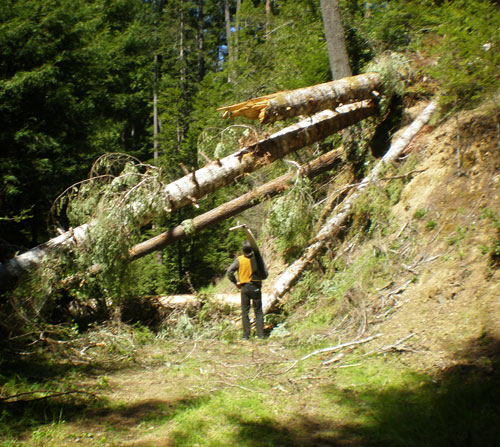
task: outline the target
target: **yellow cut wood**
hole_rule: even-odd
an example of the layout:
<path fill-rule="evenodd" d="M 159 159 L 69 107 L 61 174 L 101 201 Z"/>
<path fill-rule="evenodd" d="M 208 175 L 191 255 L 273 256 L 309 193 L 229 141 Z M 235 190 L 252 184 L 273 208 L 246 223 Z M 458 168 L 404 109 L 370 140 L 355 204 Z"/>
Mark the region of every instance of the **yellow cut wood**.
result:
<path fill-rule="evenodd" d="M 231 117 L 244 116 L 250 119 L 258 120 L 262 123 L 269 123 L 301 115 L 309 116 L 325 109 L 333 110 L 340 105 L 352 103 L 372 98 L 378 92 L 382 91 L 382 82 L 378 73 L 367 73 L 350 77 L 326 83 L 289 91 L 283 91 L 260 97 L 236 104 L 221 107 L 216 110 L 224 112 L 223 117 Z"/>

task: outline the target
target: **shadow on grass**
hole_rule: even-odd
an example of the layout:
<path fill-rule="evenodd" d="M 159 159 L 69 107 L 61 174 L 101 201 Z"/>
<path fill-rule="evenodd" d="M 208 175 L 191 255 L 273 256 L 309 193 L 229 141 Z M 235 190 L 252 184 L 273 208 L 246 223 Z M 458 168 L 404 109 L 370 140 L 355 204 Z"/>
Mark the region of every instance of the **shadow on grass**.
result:
<path fill-rule="evenodd" d="M 301 416 L 293 420 L 286 423 L 278 423 L 272 420 L 251 421 L 247 421 L 238 418 L 233 421 L 238 423 L 238 432 L 235 439 L 235 445 L 249 447 L 259 447 L 263 446 L 276 447 L 320 447 L 350 445 L 340 441 L 336 434 L 336 427 L 334 423 L 330 421 L 320 421 L 303 416 Z M 352 436 L 349 442 L 360 441 L 354 436 Z"/>
<path fill-rule="evenodd" d="M 106 399 L 94 399 L 94 400 L 66 396 L 56 399 L 0 404 L 0 410 L 2 426 L 0 436 L 20 439 L 26 436 L 39 426 L 63 422 L 75 422 L 85 432 L 91 432 L 116 431 L 125 432 L 139 426 L 144 423 L 155 424 L 166 422 L 182 412 L 202 405 L 208 398 L 204 396 L 188 397 L 171 401 L 155 399 L 144 400 L 127 404 L 110 404 Z"/>
<path fill-rule="evenodd" d="M 242 407 L 239 414 L 233 413 L 229 416 L 232 444 L 242 447 L 320 447 L 325 446 L 444 447 L 448 446 L 463 447 L 490 447 L 500 446 L 500 341 L 484 336 L 456 354 L 454 366 L 444 370 L 433 376 L 414 374 L 404 386 L 374 389 L 363 386 L 340 389 L 333 385 L 325 390 L 337 407 L 341 406 L 350 419 L 342 419 L 332 410 L 332 418 L 320 419 L 310 415 L 299 414 L 295 417 L 287 420 L 276 418 L 256 418 Z M 190 431 L 175 433 L 172 445 L 179 446 L 193 445 Z M 199 445 L 212 445 L 209 440 Z M 303 400 L 309 399 L 306 392 Z"/>
<path fill-rule="evenodd" d="M 55 380 L 59 381 L 69 374 L 80 373 L 90 376 L 99 376 L 103 374 L 107 374 L 129 368 L 134 366 L 134 362 L 132 358 L 109 360 L 105 358 L 83 362 L 76 364 L 67 359 L 64 359 L 61 354 L 56 356 L 50 354 L 46 355 L 42 352 L 33 354 L 24 357 L 10 353 L 1 352 L 0 355 L 0 386 L 4 383 L 14 378 L 19 382 L 24 382 L 32 384 L 42 383 Z"/>
<path fill-rule="evenodd" d="M 455 356 L 455 365 L 439 372 L 435 377 L 416 376 L 414 383 L 404 389 L 398 388 L 379 390 L 348 391 L 330 390 L 339 395 L 337 403 L 349 407 L 359 415 L 364 422 L 352 423 L 342 426 L 340 439 L 349 439 L 354 433 L 363 439 L 361 445 L 415 447 L 441 447 L 445 446 L 470 447 L 500 446 L 500 340 L 494 339 L 485 336 L 472 342 Z"/>

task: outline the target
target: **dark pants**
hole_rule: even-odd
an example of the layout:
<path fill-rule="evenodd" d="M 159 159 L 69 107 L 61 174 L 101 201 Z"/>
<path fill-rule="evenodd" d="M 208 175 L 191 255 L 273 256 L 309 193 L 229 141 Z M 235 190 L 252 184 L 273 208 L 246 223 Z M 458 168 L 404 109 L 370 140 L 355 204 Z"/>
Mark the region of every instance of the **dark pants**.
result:
<path fill-rule="evenodd" d="M 263 335 L 263 318 L 262 303 L 261 284 L 249 282 L 242 285 L 241 290 L 241 304 L 242 312 L 243 334 L 243 338 L 249 338 L 250 334 L 250 328 L 249 313 L 251 305 L 251 301 L 253 301 L 253 306 L 255 315 L 257 336 L 262 339 Z"/>

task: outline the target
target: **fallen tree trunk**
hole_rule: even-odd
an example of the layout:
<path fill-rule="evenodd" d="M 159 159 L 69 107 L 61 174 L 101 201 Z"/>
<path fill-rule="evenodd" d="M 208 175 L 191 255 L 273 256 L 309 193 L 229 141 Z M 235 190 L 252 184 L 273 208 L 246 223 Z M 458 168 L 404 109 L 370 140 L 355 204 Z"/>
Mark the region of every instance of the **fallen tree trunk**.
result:
<path fill-rule="evenodd" d="M 296 173 L 287 173 L 241 196 L 223 204 L 176 227 L 147 240 L 133 246 L 129 251 L 129 263 L 154 252 L 162 249 L 193 234 L 257 205 L 263 201 L 273 197 L 287 189 Z M 342 149 L 337 149 L 329 152 L 300 167 L 298 174 L 306 175 L 311 178 L 333 168 L 337 164 L 341 162 Z M 62 286 L 67 287 L 83 279 L 84 274 L 77 274 L 69 277 L 63 281 Z M 102 269 L 99 265 L 93 265 L 85 274 L 90 275 L 98 274 Z"/>
<path fill-rule="evenodd" d="M 195 217 L 188 222 L 136 245 L 129 250 L 130 262 L 153 252 L 162 249 L 171 244 L 179 240 L 184 239 L 188 235 L 206 228 L 255 206 L 265 200 L 273 197 L 287 189 L 296 173 L 288 173 L 245 194 L 221 205 L 201 215 Z M 341 161 L 341 150 L 337 149 L 321 156 L 314 160 L 304 165 L 300 168 L 299 173 L 307 176 L 311 178 L 331 168 Z"/>
<path fill-rule="evenodd" d="M 223 117 L 231 117 L 244 116 L 251 119 L 258 119 L 262 123 L 270 123 L 288 118 L 304 115 L 308 116 L 326 109 L 334 109 L 338 106 L 372 98 L 373 92 L 382 90 L 382 82 L 378 73 L 366 73 L 304 88 L 288 91 L 279 92 L 269 95 L 252 99 L 241 103 L 218 108 L 217 110 L 224 111 Z"/>
<path fill-rule="evenodd" d="M 344 106 L 335 111 L 325 110 L 300 122 L 287 127 L 265 139 L 259 141 L 217 162 L 213 162 L 195 172 L 184 177 L 168 185 L 162 192 L 170 204 L 167 211 L 179 208 L 190 203 L 192 199 L 202 197 L 231 182 L 243 174 L 253 172 L 304 147 L 308 146 L 325 138 L 336 132 L 375 114 L 378 108 L 373 101 L 363 101 L 358 103 Z"/>
<path fill-rule="evenodd" d="M 165 211 L 169 212 L 191 203 L 217 189 L 229 184 L 243 174 L 253 172 L 289 154 L 323 139 L 336 132 L 375 114 L 377 110 L 376 104 L 370 100 L 341 107 L 336 111 L 326 110 L 293 125 L 289 126 L 274 134 L 220 160 L 214 161 L 204 167 L 169 184 L 160 192 L 165 199 Z M 85 245 L 92 224 L 84 224 L 12 259 L 5 264 L 0 264 L 0 291 L 15 286 L 18 279 L 41 265 L 44 258 L 56 250 Z M 142 214 L 147 204 L 135 202 L 130 205 L 131 212 Z"/>
<path fill-rule="evenodd" d="M 275 283 L 273 289 L 263 304 L 263 311 L 268 313 L 298 280 L 311 261 L 315 259 L 319 252 L 341 227 L 350 213 L 353 205 L 366 187 L 371 183 L 377 181 L 379 174 L 386 164 L 395 160 L 400 156 L 402 152 L 420 130 L 427 123 L 437 107 L 437 103 L 432 101 L 417 118 L 403 133 L 399 139 L 395 142 L 384 156 L 374 167 L 368 176 L 364 178 L 353 193 L 341 204 L 336 209 L 333 215 L 320 230 L 306 249 L 301 257 L 288 267 Z"/>

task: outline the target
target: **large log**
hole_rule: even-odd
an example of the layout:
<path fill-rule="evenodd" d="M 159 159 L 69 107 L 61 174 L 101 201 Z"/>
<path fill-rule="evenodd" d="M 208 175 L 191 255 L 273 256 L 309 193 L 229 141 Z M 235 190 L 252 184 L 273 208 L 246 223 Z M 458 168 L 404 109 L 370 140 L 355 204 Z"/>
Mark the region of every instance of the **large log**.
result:
<path fill-rule="evenodd" d="M 129 251 L 129 262 L 134 261 L 183 239 L 257 205 L 263 201 L 278 195 L 289 187 L 291 181 L 298 174 L 311 178 L 333 168 L 342 161 L 342 149 L 336 149 L 320 156 L 314 160 L 301 166 L 298 173 L 291 173 L 285 174 L 241 196 L 236 198 L 154 237 L 133 246 Z M 62 283 L 62 287 L 68 287 L 80 281 L 86 275 L 95 275 L 103 270 L 99 265 L 94 265 L 87 272 L 73 275 L 65 279 Z"/>
<path fill-rule="evenodd" d="M 129 250 L 130 260 L 132 261 L 158 250 L 162 249 L 171 244 L 186 237 L 194 232 L 198 232 L 221 221 L 238 214 L 261 203 L 262 201 L 273 197 L 287 189 L 291 181 L 296 174 L 294 173 L 287 173 L 241 196 L 223 204 L 201 215 L 195 217 L 186 224 L 177 226 L 148 240 L 136 245 Z M 300 173 L 305 175 L 311 178 L 325 171 L 332 169 L 336 164 L 340 163 L 342 150 L 338 149 L 329 152 L 306 164 L 300 168 Z"/>
<path fill-rule="evenodd" d="M 379 174 L 386 164 L 395 160 L 400 156 L 402 152 L 426 123 L 427 123 L 437 107 L 437 102 L 432 101 L 417 118 L 403 133 L 391 147 L 381 160 L 375 165 L 368 176 L 364 178 L 354 191 L 346 200 L 337 207 L 332 216 L 319 231 L 303 253 L 301 257 L 288 267 L 276 281 L 272 290 L 264 301 L 263 306 L 264 312 L 269 312 L 278 302 L 291 288 L 298 280 L 303 272 L 316 257 L 326 244 L 336 233 L 345 222 L 350 213 L 355 202 L 367 186 L 371 183 L 377 181 Z"/>
<path fill-rule="evenodd" d="M 210 163 L 204 167 L 165 186 L 161 193 L 165 203 L 165 212 L 170 212 L 188 204 L 230 183 L 243 174 L 253 172 L 295 151 L 319 141 L 336 132 L 375 114 L 377 110 L 376 104 L 370 100 L 340 107 L 337 111 L 326 110 L 281 130 L 268 137 L 242 149 L 222 159 Z M 0 265 L 0 291 L 14 286 L 17 280 L 41 265 L 44 258 L 56 250 L 85 245 L 88 233 L 94 223 L 89 223 L 68 231 L 61 235 Z M 144 214 L 147 203 L 135 202 L 129 205 L 130 213 Z"/>
<path fill-rule="evenodd" d="M 269 95 L 256 98 L 237 104 L 221 107 L 216 110 L 224 111 L 223 117 L 232 117 L 243 116 L 254 120 L 258 119 L 262 123 L 269 123 L 301 115 L 311 115 L 325 109 L 334 109 L 343 104 L 348 104 L 372 98 L 375 91 L 381 91 L 383 87 L 379 73 L 367 73 L 295 90 L 279 92 Z"/>

